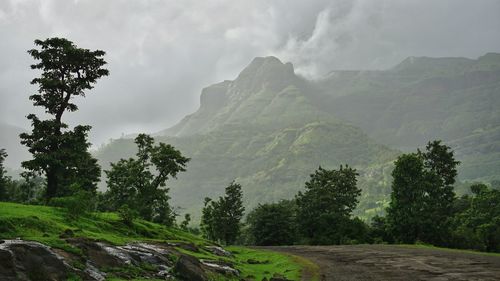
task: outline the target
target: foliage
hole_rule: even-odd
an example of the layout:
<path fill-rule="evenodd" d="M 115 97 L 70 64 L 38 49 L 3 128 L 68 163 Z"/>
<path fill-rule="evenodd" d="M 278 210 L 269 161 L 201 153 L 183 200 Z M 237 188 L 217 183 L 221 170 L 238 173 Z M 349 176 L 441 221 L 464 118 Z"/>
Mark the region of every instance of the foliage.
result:
<path fill-rule="evenodd" d="M 87 141 L 87 137 L 90 126 L 77 126 L 72 130 L 68 130 L 68 126 L 62 122 L 62 114 L 67 111 L 72 112 L 78 109 L 77 105 L 71 102 L 73 97 L 85 95 L 85 90 L 90 90 L 99 78 L 108 75 L 108 71 L 102 68 L 106 63 L 102 57 L 105 53 L 99 50 L 93 51 L 76 47 L 71 41 L 63 38 L 50 38 L 43 41 L 35 39 L 35 44 L 41 48 L 27 51 L 37 62 L 30 67 L 42 71 L 41 76 L 33 79 L 31 83 L 38 86 L 38 93 L 29 96 L 35 106 L 42 106 L 51 119 L 41 120 L 34 114 L 30 114 L 26 117 L 31 121 L 33 129 L 31 133 L 24 133 L 20 135 L 22 144 L 26 145 L 33 156 L 33 160 L 23 161 L 22 166 L 33 173 L 44 174 L 47 179 L 47 185 L 46 198 L 50 199 L 56 196 L 64 196 L 71 195 L 69 186 L 76 183 L 84 190 L 94 192 L 100 176 L 100 168 L 97 164 L 97 160 L 92 157 L 88 151 L 90 145 Z"/>
<path fill-rule="evenodd" d="M 306 184 L 306 189 L 305 193 L 299 192 L 296 198 L 298 209 L 297 219 L 299 230 L 304 238 L 311 244 L 339 244 L 346 239 L 351 222 L 350 216 L 355 207 L 358 202 L 357 198 L 362 191 L 356 185 L 356 178 L 357 174 L 356 170 L 347 166 L 340 166 L 340 170 L 327 170 L 320 167 L 312 174 L 310 179 Z"/>
<path fill-rule="evenodd" d="M 133 221 L 138 215 L 136 211 L 132 209 L 126 204 L 123 204 L 117 211 L 119 216 L 122 222 L 129 226 L 133 226 Z"/>
<path fill-rule="evenodd" d="M 277 245 L 289 245 L 294 244 L 297 240 L 297 233 L 296 216 L 297 208 L 294 201 L 283 200 L 277 203 L 260 204 L 260 205 L 248 214 L 246 221 L 249 226 L 249 230 L 251 237 L 251 244 L 264 246 Z"/>
<path fill-rule="evenodd" d="M 475 184 L 470 187 L 473 196 L 465 196 L 460 199 L 462 203 L 461 208 L 457 208 L 457 213 L 453 219 L 452 245 L 459 248 L 470 249 L 492 252 L 500 252 L 500 191 L 489 187 L 483 184 Z"/>
<path fill-rule="evenodd" d="M 74 191 L 71 196 L 59 197 L 54 197 L 50 202 L 50 206 L 60 207 L 65 209 L 67 214 L 70 219 L 77 219 L 81 216 L 85 216 L 96 210 L 96 207 L 94 194 L 90 192 L 85 190 L 81 190 L 79 186 L 73 184 L 72 189 L 76 191 Z"/>
<path fill-rule="evenodd" d="M 154 139 L 148 135 L 144 134 L 140 134 L 135 140 L 138 150 L 136 158 L 122 159 L 116 163 L 111 163 L 111 170 L 105 172 L 107 176 L 107 182 L 109 190 L 106 196 L 112 210 L 117 210 L 125 205 L 138 212 L 139 216 L 143 219 L 160 223 L 170 226 L 174 225 L 175 215 L 168 201 L 170 198 L 168 194 L 169 189 L 165 188 L 167 180 L 172 177 L 176 177 L 179 172 L 185 171 L 185 167 L 190 158 L 183 157 L 180 151 L 176 150 L 173 146 L 162 143 L 154 146 Z"/>
<path fill-rule="evenodd" d="M 188 212 L 186 215 L 185 213 L 184 220 L 179 224 L 181 225 L 179 225 L 182 230 L 187 231 L 189 230 L 188 227 L 191 220 L 191 216 Z"/>
<path fill-rule="evenodd" d="M 453 153 L 448 146 L 444 145 L 439 141 L 428 142 L 425 152 L 419 151 L 415 153 L 401 155 L 396 162 L 393 172 L 393 180 L 390 206 L 387 211 L 389 224 L 396 239 L 404 243 L 413 243 L 417 240 L 438 245 L 445 245 L 449 232 L 449 219 L 452 215 L 452 209 L 455 196 L 453 188 L 457 174 L 456 166 L 460 163 L 455 161 Z"/>
<path fill-rule="evenodd" d="M 204 207 L 202 211 L 201 228 L 205 237 L 211 240 L 220 241 L 226 244 L 233 244 L 240 233 L 240 222 L 242 218 L 244 210 L 242 199 L 241 185 L 240 185 L 233 181 L 230 185 L 225 188 L 225 195 L 220 197 L 216 202 L 207 197 L 205 200 Z"/>
<path fill-rule="evenodd" d="M 423 173 L 423 160 L 416 154 L 404 154 L 399 157 L 395 163 L 396 166 L 393 172 L 393 180 L 390 207 L 387 210 L 387 216 L 392 232 L 398 241 L 405 243 L 413 243 L 422 236 L 423 229 L 423 205 L 425 193 L 425 183 Z"/>

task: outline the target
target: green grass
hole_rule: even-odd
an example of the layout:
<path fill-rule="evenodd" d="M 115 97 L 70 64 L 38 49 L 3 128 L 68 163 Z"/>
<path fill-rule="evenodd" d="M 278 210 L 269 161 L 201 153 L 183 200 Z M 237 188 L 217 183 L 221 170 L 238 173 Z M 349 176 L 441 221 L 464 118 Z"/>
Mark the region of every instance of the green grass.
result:
<path fill-rule="evenodd" d="M 256 280 L 261 280 L 265 278 L 269 279 L 275 273 L 280 274 L 291 280 L 300 280 L 302 270 L 307 269 L 317 274 L 318 270 L 317 266 L 308 260 L 297 257 L 265 250 L 258 250 L 241 247 L 232 246 L 227 248 L 236 255 L 236 268 L 240 270 L 242 278 L 250 277 Z M 247 260 L 252 259 L 261 263 L 259 264 L 249 264 Z M 318 280 L 318 276 L 314 277 L 313 280 Z"/>
<path fill-rule="evenodd" d="M 261 280 L 265 277 L 270 278 L 275 273 L 281 274 L 292 280 L 300 280 L 300 275 L 302 268 L 314 268 L 314 264 L 302 259 L 284 254 L 241 247 L 228 247 L 228 249 L 236 255 L 232 258 L 216 256 L 203 249 L 203 245 L 209 245 L 214 243 L 180 230 L 141 220 L 135 220 L 132 227 L 123 224 L 115 213 L 96 213 L 74 219 L 69 219 L 64 209 L 53 207 L 33 205 L 26 205 L 0 202 L 0 239 L 13 239 L 18 238 L 35 241 L 76 254 L 81 254 L 79 249 L 73 247 L 59 236 L 69 229 L 73 232 L 75 237 L 83 237 L 107 242 L 116 245 L 120 245 L 135 241 L 143 241 L 178 242 L 193 243 L 199 247 L 200 252 L 191 252 L 177 247 L 178 252 L 191 255 L 201 259 L 218 260 L 223 260 L 233 264 L 242 273 L 241 277 L 253 276 L 254 280 Z M 220 280 L 231 280 L 225 277 L 215 274 L 210 274 L 210 279 L 215 281 Z M 261 264 L 249 264 L 247 259 L 253 259 L 261 262 L 269 261 Z M 116 281 L 123 280 L 112 275 L 107 279 Z M 137 276 L 135 280 L 145 280 L 134 274 L 131 276 Z"/>
<path fill-rule="evenodd" d="M 400 244 L 395 246 L 410 248 L 419 249 L 430 249 L 439 250 L 458 253 L 464 253 L 480 255 L 493 256 L 500 257 L 500 253 L 485 252 L 475 251 L 477 250 L 457 249 L 440 247 L 426 244 Z"/>
<path fill-rule="evenodd" d="M 88 216 L 83 216 L 76 219 L 69 219 L 64 209 L 44 206 L 26 205 L 11 203 L 0 203 L 0 238 L 5 239 L 20 238 L 26 240 L 31 240 L 40 242 L 50 246 L 72 251 L 71 247 L 62 239 L 58 237 L 66 230 L 71 229 L 76 237 L 84 237 L 108 242 L 114 244 L 123 244 L 133 241 L 165 241 L 172 242 L 183 241 L 193 243 L 198 245 L 203 244 L 209 244 L 209 242 L 198 237 L 172 228 L 168 228 L 164 226 L 141 220 L 135 220 L 133 226 L 130 227 L 121 222 L 116 213 L 94 213 Z"/>

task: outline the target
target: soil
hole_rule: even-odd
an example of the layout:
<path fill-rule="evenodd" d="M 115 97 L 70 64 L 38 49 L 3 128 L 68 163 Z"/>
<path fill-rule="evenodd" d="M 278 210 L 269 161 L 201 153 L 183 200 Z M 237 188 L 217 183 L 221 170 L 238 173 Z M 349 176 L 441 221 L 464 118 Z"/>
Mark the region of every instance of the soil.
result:
<path fill-rule="evenodd" d="M 500 280 L 500 256 L 495 256 L 482 254 L 447 250 L 418 248 L 390 245 L 348 245 L 344 246 L 298 246 L 276 247 L 262 247 L 270 250 L 287 253 L 303 257 L 310 260 L 318 265 L 320 269 L 320 280 L 350 280 L 456 280 Z M 310 280 L 311 274 L 305 274 L 303 280 Z"/>

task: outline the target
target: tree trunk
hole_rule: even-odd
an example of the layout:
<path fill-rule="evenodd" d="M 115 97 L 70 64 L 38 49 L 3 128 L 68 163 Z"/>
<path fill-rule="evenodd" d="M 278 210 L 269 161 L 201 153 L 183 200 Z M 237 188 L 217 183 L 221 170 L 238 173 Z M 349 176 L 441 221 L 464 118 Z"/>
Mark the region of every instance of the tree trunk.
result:
<path fill-rule="evenodd" d="M 57 174 L 54 167 L 50 167 L 47 172 L 46 174 L 47 180 L 47 185 L 46 196 L 47 202 L 51 200 L 50 199 L 56 196 L 57 192 L 58 183 L 57 182 Z"/>

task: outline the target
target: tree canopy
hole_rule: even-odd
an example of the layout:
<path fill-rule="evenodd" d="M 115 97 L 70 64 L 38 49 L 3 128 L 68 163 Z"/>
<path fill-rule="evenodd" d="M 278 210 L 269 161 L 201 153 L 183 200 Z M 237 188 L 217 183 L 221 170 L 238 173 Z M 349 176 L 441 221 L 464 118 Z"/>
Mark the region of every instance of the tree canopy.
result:
<path fill-rule="evenodd" d="M 339 170 L 327 170 L 320 167 L 310 176 L 310 180 L 305 185 L 306 191 L 298 193 L 296 197 L 298 212 L 297 216 L 299 229 L 304 237 L 312 244 L 337 244 L 341 243 L 345 236 L 344 234 L 350 223 L 350 216 L 358 202 L 357 198 L 362 191 L 357 187 L 356 170 L 348 166 L 340 166 Z"/>
<path fill-rule="evenodd" d="M 242 199 L 242 194 L 241 185 L 233 181 L 230 185 L 225 188 L 225 195 L 220 197 L 216 202 L 209 198 L 205 198 L 205 203 L 202 211 L 201 228 L 205 237 L 209 239 L 222 242 L 226 244 L 234 244 L 240 233 L 240 222 L 243 216 L 244 210 Z"/>
<path fill-rule="evenodd" d="M 85 96 L 85 91 L 92 89 L 98 79 L 109 74 L 108 70 L 102 68 L 106 63 L 103 58 L 105 52 L 100 50 L 91 51 L 87 49 L 79 48 L 69 40 L 62 38 L 51 38 L 44 40 L 35 40 L 35 45 L 40 48 L 27 51 L 37 62 L 30 67 L 41 71 L 40 77 L 34 78 L 31 83 L 38 86 L 38 93 L 30 96 L 34 106 L 43 107 L 50 118 L 43 121 L 33 113 L 26 116 L 31 122 L 33 129 L 31 133 L 21 133 L 21 143 L 27 146 L 33 156 L 32 160 L 24 161 L 21 166 L 34 173 L 46 175 L 47 185 L 46 196 L 48 200 L 55 196 L 64 196 L 71 192 L 69 184 L 78 184 L 82 188 L 89 191 L 95 191 L 97 182 L 100 176 L 100 167 L 88 151 L 90 144 L 87 139 L 90 126 L 77 126 L 71 131 L 62 120 L 63 113 L 67 111 L 72 112 L 78 109 L 77 105 L 72 101 L 74 97 Z"/>
<path fill-rule="evenodd" d="M 111 163 L 111 169 L 105 172 L 107 176 L 107 183 L 109 190 L 107 194 L 112 209 L 117 210 L 126 205 L 130 208 L 137 211 L 140 217 L 147 220 L 158 222 L 168 225 L 173 225 L 176 216 L 168 202 L 170 198 L 168 194 L 169 189 L 165 188 L 167 180 L 173 177 L 175 178 L 179 172 L 185 171 L 186 165 L 190 159 L 183 156 L 180 151 L 176 150 L 173 146 L 161 142 L 157 145 L 154 144 L 154 140 L 151 136 L 144 134 L 140 134 L 134 139 L 138 149 L 136 154 L 136 158 L 122 159 L 116 163 Z"/>

